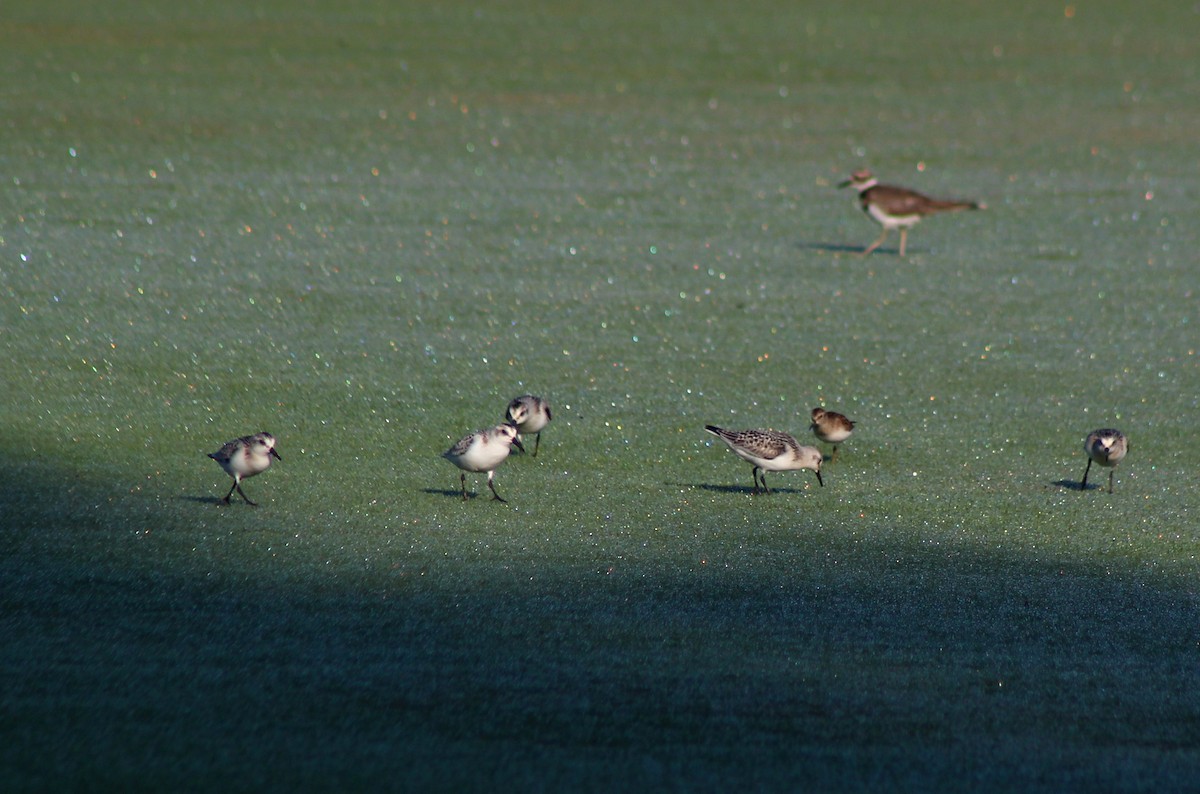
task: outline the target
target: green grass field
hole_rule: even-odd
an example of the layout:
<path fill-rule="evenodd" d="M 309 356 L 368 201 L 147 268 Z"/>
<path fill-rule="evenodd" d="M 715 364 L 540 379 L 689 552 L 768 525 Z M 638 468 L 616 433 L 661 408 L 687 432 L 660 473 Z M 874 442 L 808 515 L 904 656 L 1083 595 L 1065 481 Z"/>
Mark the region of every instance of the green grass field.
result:
<path fill-rule="evenodd" d="M 411 790 L 1178 791 L 1200 778 L 1200 533 L 1195 486 L 1198 394 L 1198 11 L 1182 4 L 933 2 L 900 10 L 894 3 L 431 3 L 349 0 L 164 3 L 13 0 L 0 15 L 0 676 L 0 788 L 7 790 Z M 787 429 L 809 444 L 808 411 L 819 404 L 860 422 L 819 488 L 809 472 L 768 475 L 772 496 L 750 496 L 750 473 L 703 425 Z M 509 398 L 531 390 L 551 399 L 555 414 L 537 457 L 513 456 L 495 474 L 508 505 L 491 502 L 481 476 L 461 501 L 458 471 L 438 455 L 463 434 L 498 422 Z M 933 218 L 863 260 L 879 230 L 835 184 L 862 166 L 921 192 L 986 201 L 987 211 Z M 230 481 L 205 454 L 258 429 L 274 433 L 283 462 L 243 486 L 260 507 L 219 504 Z M 1133 443 L 1114 490 L 1079 490 L 1087 431 L 1119 426 Z"/>

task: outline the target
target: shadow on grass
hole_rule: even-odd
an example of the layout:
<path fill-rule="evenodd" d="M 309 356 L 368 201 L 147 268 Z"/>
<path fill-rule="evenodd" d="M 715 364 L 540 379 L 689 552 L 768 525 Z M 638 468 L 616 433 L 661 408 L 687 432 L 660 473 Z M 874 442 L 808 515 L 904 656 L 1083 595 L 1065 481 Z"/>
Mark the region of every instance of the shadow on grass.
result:
<path fill-rule="evenodd" d="M 673 487 L 694 489 L 718 493 L 733 494 L 756 495 L 751 486 L 746 486 L 722 484 L 666 482 L 665 485 Z M 794 494 L 805 493 L 808 489 L 801 487 L 777 487 L 771 483 L 769 494 L 756 494 L 760 496 L 770 496 L 776 494 Z"/>
<path fill-rule="evenodd" d="M 862 253 L 866 246 L 852 245 L 841 243 L 824 243 L 818 242 L 800 241 L 795 244 L 795 247 L 802 250 L 808 250 L 822 252 L 849 253 Z"/>
<path fill-rule="evenodd" d="M 840 243 L 798 242 L 795 247 L 804 250 L 835 253 L 846 253 L 862 255 L 867 249 L 868 245 L 855 245 Z M 885 245 L 873 250 L 868 258 L 878 255 L 890 255 L 899 258 L 899 248 Z M 925 251 L 921 248 L 910 246 L 905 257 Z"/>
<path fill-rule="evenodd" d="M 1067 490 L 1081 491 L 1088 490 L 1093 490 L 1104 487 L 1094 483 L 1088 484 L 1085 488 L 1079 480 L 1068 479 L 1064 478 L 1052 482 L 1051 485 Z"/>
<path fill-rule="evenodd" d="M 420 489 L 423 493 L 448 497 L 452 497 L 462 500 L 462 493 L 461 489 L 453 488 L 435 488 L 428 487 Z M 468 490 L 468 496 L 472 497 L 477 495 Z"/>
<path fill-rule="evenodd" d="M 204 496 L 192 495 L 181 495 L 174 498 L 178 501 L 183 501 L 202 504 L 225 506 L 232 503 L 226 503 L 222 497 L 211 495 Z"/>
<path fill-rule="evenodd" d="M 693 527 L 626 528 L 630 542 L 563 525 L 554 537 L 494 535 L 480 510 L 480 532 L 438 541 L 421 532 L 383 528 L 369 539 L 348 538 L 341 523 L 279 527 L 273 534 L 220 531 L 149 499 L 108 502 L 111 483 L 80 484 L 70 490 L 26 484 L 0 492 L 6 527 L 0 537 L 0 671 L 5 681 L 0 739 L 0 775 L 15 788 L 69 789 L 152 781 L 160 788 L 243 789 L 366 788 L 381 779 L 405 780 L 405 788 L 476 790 L 502 779 L 520 788 L 587 787 L 726 789 L 752 787 L 874 790 L 882 778 L 893 788 L 922 789 L 931 780 L 985 780 L 1010 789 L 1096 787 L 1122 774 L 1158 791 L 1179 787 L 1200 773 L 1194 636 L 1200 617 L 1194 594 L 1093 566 L 979 548 L 942 549 L 910 539 L 911 533 L 812 533 L 773 543 L 754 525 L 697 543 Z M 749 494 L 747 486 L 675 483 L 721 494 Z M 148 515 L 162 532 L 130 532 L 131 519 Z M 60 503 L 31 516 L 25 506 L 43 495 Z M 76 474 L 43 472 L 47 482 L 79 482 Z M 8 468 L 4 481 L 29 484 L 28 472 Z M 1056 747 L 1045 763 L 1033 749 Z M 458 499 L 457 489 L 423 489 Z"/>
<path fill-rule="evenodd" d="M 484 491 L 468 491 L 467 500 L 463 500 L 462 493 L 460 489 L 450 489 L 424 488 L 420 490 L 424 493 L 437 496 L 442 496 L 459 501 L 469 501 L 477 499 L 485 499 L 489 501 L 496 501 L 490 492 L 485 489 Z M 507 493 L 502 493 L 505 499 L 509 499 Z"/>

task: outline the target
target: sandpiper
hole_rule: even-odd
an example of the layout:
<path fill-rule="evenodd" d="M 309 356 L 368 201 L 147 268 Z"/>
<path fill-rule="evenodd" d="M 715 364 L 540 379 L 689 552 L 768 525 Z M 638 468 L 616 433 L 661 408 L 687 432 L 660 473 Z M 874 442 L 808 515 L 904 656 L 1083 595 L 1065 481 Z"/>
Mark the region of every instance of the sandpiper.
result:
<path fill-rule="evenodd" d="M 830 462 L 835 462 L 838 450 L 838 444 L 851 436 L 856 423 L 840 413 L 829 411 L 819 407 L 812 409 L 812 419 L 811 430 L 820 441 L 833 444 Z"/>
<path fill-rule="evenodd" d="M 487 473 L 487 484 L 495 500 L 506 502 L 495 490 L 493 482 L 494 471 L 508 456 L 513 445 L 525 451 L 519 440 L 517 427 L 513 424 L 505 423 L 486 430 L 479 430 L 464 437 L 442 455 L 462 470 L 461 479 L 462 496 L 464 501 L 468 499 L 465 482 L 466 472 Z"/>
<path fill-rule="evenodd" d="M 770 430 L 753 430 L 731 431 L 712 425 L 706 425 L 706 430 L 724 441 L 735 454 L 753 465 L 754 495 L 759 492 L 760 477 L 763 492 L 770 493 L 765 480 L 765 470 L 780 471 L 810 469 L 815 472 L 819 485 L 824 486 L 820 470 L 823 457 L 818 449 L 808 446 L 801 446 L 791 434 Z"/>
<path fill-rule="evenodd" d="M 519 434 L 536 434 L 535 443 L 535 449 L 531 456 L 536 457 L 540 446 L 540 433 L 552 419 L 549 403 L 541 397 L 529 394 L 525 394 L 512 400 L 508 405 L 505 417 L 507 422 L 517 426 Z"/>
<path fill-rule="evenodd" d="M 272 462 L 272 458 L 281 459 L 275 448 L 276 440 L 270 433 L 260 432 L 253 435 L 245 436 L 226 443 L 218 451 L 207 455 L 220 465 L 233 479 L 233 484 L 223 501 L 229 504 L 234 490 L 251 506 L 257 505 L 245 495 L 240 486 L 241 480 L 257 475 L 268 469 Z"/>
<path fill-rule="evenodd" d="M 853 186 L 858 193 L 863 211 L 883 226 L 882 235 L 862 252 L 862 256 L 868 255 L 883 243 L 891 229 L 899 227 L 901 235 L 899 253 L 902 258 L 905 254 L 907 232 L 925 216 L 940 212 L 973 209 L 985 209 L 984 205 L 969 201 L 934 199 L 904 188 L 880 184 L 869 170 L 862 169 L 854 172 L 848 180 L 840 184 L 839 187 Z"/>
<path fill-rule="evenodd" d="M 1088 456 L 1088 460 L 1081 484 L 1080 489 L 1085 490 L 1087 486 L 1087 479 L 1093 461 L 1100 466 L 1110 468 L 1108 486 L 1109 494 L 1113 493 L 1113 476 L 1115 472 L 1115 467 L 1126 455 L 1129 449 L 1129 444 L 1127 438 L 1121 431 L 1109 428 L 1096 430 L 1089 434 L 1084 443 L 1084 449 Z"/>

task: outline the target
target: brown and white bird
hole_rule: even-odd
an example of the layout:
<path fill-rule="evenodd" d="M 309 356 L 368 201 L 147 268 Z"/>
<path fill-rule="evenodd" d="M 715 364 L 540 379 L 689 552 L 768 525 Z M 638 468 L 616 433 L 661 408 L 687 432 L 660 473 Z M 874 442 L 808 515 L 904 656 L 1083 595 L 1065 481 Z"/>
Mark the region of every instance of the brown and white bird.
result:
<path fill-rule="evenodd" d="M 244 493 L 239 485 L 241 481 L 266 471 L 272 463 L 272 459 L 281 459 L 275 448 L 276 440 L 270 433 L 260 432 L 253 435 L 245 436 L 226 443 L 218 451 L 207 455 L 219 464 L 226 473 L 233 478 L 233 484 L 223 501 L 229 503 L 235 489 L 249 505 L 256 506 Z"/>
<path fill-rule="evenodd" d="M 904 188 L 879 183 L 869 170 L 862 169 L 854 172 L 848 180 L 838 185 L 842 188 L 853 187 L 858 193 L 863 211 L 883 226 L 882 235 L 862 252 L 862 256 L 868 255 L 883 243 L 891 229 L 900 228 L 900 256 L 904 257 L 908 229 L 916 225 L 923 217 L 940 212 L 981 209 L 986 207 L 978 202 L 934 199 Z"/>
<path fill-rule="evenodd" d="M 445 458 L 462 470 L 461 477 L 462 498 L 465 502 L 468 498 L 465 482 L 467 472 L 478 473 L 487 472 L 487 484 L 495 500 L 506 502 L 496 491 L 493 483 L 494 471 L 508 456 L 513 445 L 525 451 L 519 440 L 517 427 L 513 424 L 505 423 L 486 430 L 480 430 L 465 436 L 443 454 Z"/>
<path fill-rule="evenodd" d="M 765 480 L 765 471 L 781 471 L 810 469 L 815 472 L 819 485 L 824 486 L 820 470 L 824 456 L 814 447 L 800 445 L 794 437 L 786 433 L 770 430 L 752 430 L 732 431 L 708 424 L 705 429 L 725 442 L 734 453 L 753 465 L 754 495 L 759 492 L 760 477 L 763 492 L 770 493 Z"/>
<path fill-rule="evenodd" d="M 1116 465 L 1125 457 L 1130 447 L 1128 440 L 1121 431 L 1114 429 L 1099 429 L 1089 434 L 1084 443 L 1084 449 L 1088 456 L 1088 461 L 1079 490 L 1086 490 L 1088 475 L 1093 462 L 1100 466 L 1109 468 L 1108 492 L 1113 493 L 1113 477 Z"/>
<path fill-rule="evenodd" d="M 836 460 L 838 444 L 851 436 L 856 423 L 840 413 L 829 411 L 819 407 L 812 409 L 812 419 L 811 430 L 821 442 L 833 444 L 830 462 Z"/>
<path fill-rule="evenodd" d="M 505 418 L 507 422 L 516 425 L 520 434 L 536 434 L 535 443 L 535 449 L 531 456 L 536 457 L 540 446 L 540 433 L 552 419 L 549 403 L 541 397 L 529 394 L 512 399 L 507 408 Z"/>

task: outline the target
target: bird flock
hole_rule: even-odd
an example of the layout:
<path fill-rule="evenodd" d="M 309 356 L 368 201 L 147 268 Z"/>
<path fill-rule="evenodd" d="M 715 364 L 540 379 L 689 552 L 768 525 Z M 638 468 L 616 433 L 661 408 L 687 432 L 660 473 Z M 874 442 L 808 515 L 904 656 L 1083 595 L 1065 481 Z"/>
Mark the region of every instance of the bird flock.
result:
<path fill-rule="evenodd" d="M 460 490 L 463 501 L 469 500 L 466 479 L 468 473 L 486 474 L 493 501 L 508 502 L 495 490 L 494 472 L 510 455 L 514 447 L 526 453 L 521 435 L 535 435 L 533 457 L 538 454 L 541 433 L 552 419 L 550 403 L 542 397 L 526 394 L 512 400 L 505 413 L 503 422 L 465 435 L 443 453 L 443 457 L 460 469 Z M 734 454 L 752 465 L 753 495 L 770 493 L 765 473 L 807 469 L 813 471 L 819 486 L 824 487 L 822 472 L 825 456 L 817 447 L 803 445 L 791 434 L 770 429 L 732 430 L 709 424 L 704 429 L 723 441 Z M 222 501 L 228 505 L 235 490 L 249 505 L 256 506 L 242 490 L 240 482 L 268 470 L 273 460 L 281 460 L 271 433 L 260 432 L 227 442 L 216 452 L 209 454 L 233 480 L 233 485 Z M 1085 490 L 1092 463 L 1109 469 L 1108 492 L 1112 494 L 1114 469 L 1126 456 L 1130 446 L 1126 437 L 1119 429 L 1099 429 L 1089 434 L 1083 444 L 1088 460 L 1079 490 Z M 850 438 L 857 423 L 842 414 L 817 407 L 812 410 L 811 431 L 819 441 L 833 445 L 828 462 L 835 461 L 839 444 Z"/>
<path fill-rule="evenodd" d="M 493 484 L 496 469 L 508 458 L 514 447 L 525 453 L 522 436 L 534 436 L 533 458 L 539 454 L 541 433 L 552 420 L 550 403 L 542 397 L 527 393 L 511 400 L 500 424 L 465 435 L 441 455 L 460 470 L 460 490 L 463 501 L 470 499 L 466 483 L 467 473 L 486 474 L 493 500 L 505 503 Z M 863 257 L 879 249 L 892 229 L 900 230 L 899 256 L 904 257 L 908 231 L 923 218 L 936 213 L 986 209 L 985 205 L 976 201 L 936 199 L 905 188 L 879 183 L 870 171 L 864 169 L 856 171 L 838 186 L 855 188 L 863 211 L 882 226 L 882 235 L 860 253 Z M 817 447 L 801 445 L 793 435 L 770 429 L 731 430 L 708 424 L 704 429 L 723 441 L 734 454 L 752 465 L 753 494 L 769 494 L 765 473 L 811 469 L 823 488 L 822 466 L 827 460 Z M 280 460 L 274 437 L 265 431 L 231 440 L 210 455 L 234 481 L 222 502 L 228 505 L 235 490 L 248 505 L 257 505 L 243 493 L 240 482 L 268 470 L 273 460 Z M 1087 463 L 1079 488 L 1085 491 L 1092 464 L 1108 469 L 1108 492 L 1112 494 L 1115 469 L 1131 449 L 1127 437 L 1120 430 L 1105 428 L 1088 433 L 1084 443 Z M 819 441 L 832 446 L 828 463 L 836 461 L 840 444 L 850 438 L 857 424 L 842 414 L 819 407 L 812 408 L 810 429 Z"/>

